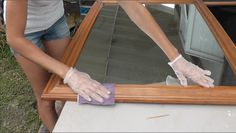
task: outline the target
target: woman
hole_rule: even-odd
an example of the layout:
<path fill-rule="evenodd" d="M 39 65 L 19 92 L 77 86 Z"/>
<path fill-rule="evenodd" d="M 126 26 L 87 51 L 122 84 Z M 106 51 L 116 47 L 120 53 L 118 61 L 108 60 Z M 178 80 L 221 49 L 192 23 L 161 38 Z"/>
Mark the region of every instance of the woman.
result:
<path fill-rule="evenodd" d="M 93 99 L 100 102 L 109 97 L 110 92 L 106 90 L 106 88 L 96 81 L 90 78 L 88 74 L 81 72 L 66 65 L 58 61 L 61 57 L 70 39 L 68 27 L 65 20 L 64 14 L 63 1 L 61 0 L 7 0 L 5 8 L 5 14 L 7 39 L 9 44 L 12 49 L 17 61 L 20 65 L 28 78 L 37 99 L 38 111 L 43 122 L 50 131 L 52 131 L 58 117 L 55 111 L 54 105 L 54 101 L 46 101 L 39 98 L 45 86 L 49 79 L 50 75 L 49 71 L 56 74 L 64 79 L 64 83 L 68 85 L 73 91 L 90 101 Z M 178 52 L 163 33 L 159 26 L 154 20 L 146 9 L 139 3 L 133 0 L 131 1 L 120 1 L 119 3 L 124 9 L 132 20 L 147 34 L 159 45 L 171 61 L 170 64 L 180 80 L 182 85 L 186 86 L 187 82 L 186 77 L 191 79 L 201 85 L 207 87 L 213 87 L 213 80 L 206 76 L 210 74 L 210 72 L 201 69 L 185 60 Z M 144 24 L 149 21 L 148 25 Z"/>
<path fill-rule="evenodd" d="M 54 105 L 54 101 L 46 101 L 41 99 L 40 97 L 45 86 L 49 79 L 50 75 L 49 71 L 55 73 L 65 80 L 63 81 L 68 84 L 73 90 L 81 95 L 88 100 L 94 99 L 101 102 L 103 101 L 103 98 L 109 98 L 108 91 L 101 84 L 91 79 L 87 74 L 80 72 L 65 65 L 58 61 L 61 57 L 70 39 L 69 36 L 69 32 L 64 15 L 63 2 L 62 0 L 10 0 L 6 2 L 6 11 L 5 9 L 6 17 L 6 27 L 7 39 L 10 46 L 13 50 L 17 61 L 23 69 L 34 91 L 37 100 L 38 110 L 41 118 L 43 122 L 50 131 L 52 131 L 58 117 L 55 111 Z M 46 51 L 46 53 L 41 49 L 43 46 Z"/>

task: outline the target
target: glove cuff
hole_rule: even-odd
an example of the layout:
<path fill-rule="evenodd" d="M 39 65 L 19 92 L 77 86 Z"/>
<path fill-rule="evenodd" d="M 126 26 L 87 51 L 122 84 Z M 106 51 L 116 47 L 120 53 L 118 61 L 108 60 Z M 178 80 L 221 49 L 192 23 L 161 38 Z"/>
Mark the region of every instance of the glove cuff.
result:
<path fill-rule="evenodd" d="M 68 82 L 70 78 L 74 72 L 74 68 L 71 67 L 67 72 L 65 77 L 63 81 L 64 84 L 68 83 Z"/>
<path fill-rule="evenodd" d="M 173 66 L 173 64 L 179 60 L 181 57 L 182 59 L 182 55 L 180 53 L 180 55 L 173 60 L 174 61 L 168 62 L 168 65 Z"/>

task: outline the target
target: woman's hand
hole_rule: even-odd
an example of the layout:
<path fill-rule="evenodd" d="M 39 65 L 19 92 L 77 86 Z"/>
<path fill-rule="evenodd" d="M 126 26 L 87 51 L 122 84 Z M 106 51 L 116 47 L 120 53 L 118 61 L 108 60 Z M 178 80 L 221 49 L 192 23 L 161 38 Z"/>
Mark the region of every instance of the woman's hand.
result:
<path fill-rule="evenodd" d="M 69 85 L 68 86 L 76 93 L 77 93 L 84 98 L 89 101 L 90 101 L 93 99 L 101 103 L 104 101 L 104 98 L 109 98 L 109 96 L 110 92 L 102 85 L 98 82 L 92 79 L 91 79 L 89 75 L 83 72 L 79 72 L 78 70 L 71 68 L 69 68 L 71 69 L 67 72 L 65 77 L 64 78 L 64 83 Z"/>
<path fill-rule="evenodd" d="M 189 62 L 182 57 L 182 55 L 179 55 L 176 59 L 171 62 L 167 63 L 171 66 L 175 73 L 177 77 L 180 81 L 181 85 L 186 86 L 187 86 L 187 79 L 185 78 L 188 78 L 195 82 L 196 83 L 204 87 L 214 87 L 213 82 L 214 84 L 214 80 L 209 77 L 211 74 L 212 73 L 208 70 L 204 70 L 195 65 L 190 62 Z"/>

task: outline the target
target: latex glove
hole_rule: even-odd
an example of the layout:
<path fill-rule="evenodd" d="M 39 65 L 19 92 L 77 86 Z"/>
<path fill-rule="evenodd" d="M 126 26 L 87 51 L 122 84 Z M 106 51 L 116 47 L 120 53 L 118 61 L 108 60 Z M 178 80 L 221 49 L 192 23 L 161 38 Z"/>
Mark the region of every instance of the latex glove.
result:
<path fill-rule="evenodd" d="M 179 55 L 176 59 L 171 62 L 168 63 L 174 71 L 177 77 L 180 81 L 181 85 L 186 86 L 187 86 L 187 78 L 191 79 L 194 82 L 204 87 L 214 87 L 213 82 L 214 84 L 214 80 L 209 77 L 211 74 L 212 73 L 208 70 L 204 70 L 195 65 L 190 62 L 189 62 L 182 57 L 182 55 Z"/>
<path fill-rule="evenodd" d="M 76 93 L 77 93 L 84 98 L 89 101 L 93 101 L 91 100 L 93 99 L 101 103 L 104 101 L 104 98 L 109 98 L 109 96 L 110 92 L 102 85 L 98 82 L 92 79 L 91 79 L 89 75 L 83 72 L 80 72 L 76 69 L 70 68 L 70 69 L 67 73 L 63 81 L 65 85 L 66 84 Z"/>

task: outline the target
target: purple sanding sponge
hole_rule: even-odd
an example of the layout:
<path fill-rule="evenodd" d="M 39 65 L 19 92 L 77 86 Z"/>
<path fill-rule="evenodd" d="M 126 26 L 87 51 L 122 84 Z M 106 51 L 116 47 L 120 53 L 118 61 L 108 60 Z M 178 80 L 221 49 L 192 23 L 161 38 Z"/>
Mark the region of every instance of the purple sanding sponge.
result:
<path fill-rule="evenodd" d="M 101 103 L 97 101 L 92 99 L 92 101 L 88 101 L 82 97 L 78 95 L 78 98 L 77 99 L 79 104 L 84 104 L 99 105 L 114 105 L 115 103 L 115 84 L 110 83 L 107 83 L 103 84 L 107 89 L 108 90 L 111 92 L 110 97 L 107 99 L 104 98 L 104 102 L 102 103 Z"/>

